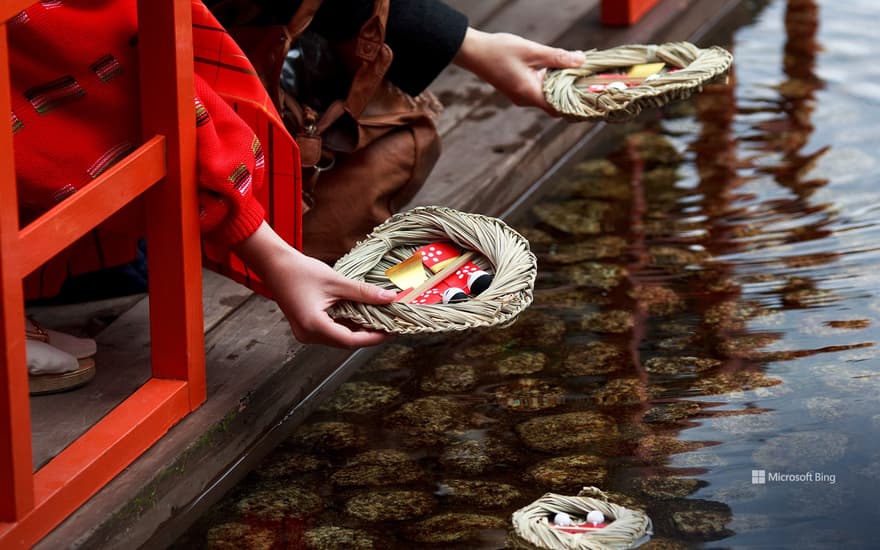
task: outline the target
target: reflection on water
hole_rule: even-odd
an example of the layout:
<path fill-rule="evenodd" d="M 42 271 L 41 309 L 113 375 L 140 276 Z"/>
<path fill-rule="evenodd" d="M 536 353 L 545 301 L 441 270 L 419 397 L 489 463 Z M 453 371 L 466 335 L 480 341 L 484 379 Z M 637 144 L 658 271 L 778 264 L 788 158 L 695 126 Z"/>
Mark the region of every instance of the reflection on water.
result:
<path fill-rule="evenodd" d="M 737 64 L 729 86 L 717 85 L 632 132 L 607 159 L 587 159 L 566 172 L 518 227 L 530 239 L 541 266 L 534 305 L 507 329 L 442 337 L 400 339 L 369 363 L 178 545 L 223 548 L 504 548 L 510 513 L 549 491 L 574 494 L 584 485 L 599 485 L 620 504 L 646 509 L 654 521 L 656 537 L 643 548 L 729 547 L 795 548 L 872 547 L 880 488 L 880 413 L 876 339 L 878 315 L 878 155 L 871 145 L 880 139 L 880 82 L 870 28 L 862 21 L 875 17 L 868 1 L 772 1 L 755 23 L 737 32 L 733 46 Z"/>

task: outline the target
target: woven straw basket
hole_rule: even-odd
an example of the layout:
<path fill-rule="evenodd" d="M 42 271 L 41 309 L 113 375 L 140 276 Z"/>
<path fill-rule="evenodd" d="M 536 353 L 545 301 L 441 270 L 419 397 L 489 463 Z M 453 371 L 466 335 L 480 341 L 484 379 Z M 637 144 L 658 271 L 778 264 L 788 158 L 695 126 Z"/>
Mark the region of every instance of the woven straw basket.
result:
<path fill-rule="evenodd" d="M 643 544 L 652 534 L 652 522 L 646 514 L 637 510 L 631 510 L 609 502 L 606 494 L 594 487 L 586 487 L 576 496 L 566 496 L 548 493 L 536 501 L 514 512 L 512 516 L 513 530 L 508 537 L 508 548 L 532 550 L 598 550 L 627 549 Z M 605 527 L 591 532 L 579 533 L 569 533 L 559 530 L 551 525 L 551 519 L 560 511 L 583 519 L 591 510 L 600 510 L 608 521 L 614 519 Z"/>
<path fill-rule="evenodd" d="M 443 207 L 419 207 L 395 215 L 377 228 L 335 264 L 334 269 L 347 277 L 391 289 L 397 290 L 385 274 L 385 270 L 407 259 L 421 246 L 435 242 L 452 242 L 464 251 L 476 251 L 473 262 L 481 268 L 494 274 L 494 279 L 488 288 L 479 295 L 459 303 L 424 305 L 401 303 L 374 305 L 341 301 L 329 311 L 334 318 L 346 318 L 364 327 L 396 333 L 408 334 L 456 331 L 511 323 L 531 302 L 538 264 L 527 240 L 499 219 L 476 214 L 465 213 Z"/>
<path fill-rule="evenodd" d="M 660 45 L 627 45 L 600 51 L 592 50 L 585 52 L 585 63 L 579 68 L 548 71 L 543 84 L 545 98 L 558 111 L 564 115 L 579 120 L 601 120 L 611 122 L 624 122 L 635 117 L 645 108 L 662 106 L 670 102 L 685 99 L 701 89 L 703 85 L 727 73 L 733 59 L 732 55 L 723 48 L 715 46 L 703 50 L 688 42 L 674 42 Z M 598 92 L 590 92 L 587 87 L 578 85 L 579 79 L 604 72 L 623 70 L 634 65 L 664 61 L 668 67 L 678 69 L 665 72 L 654 79 L 622 90 L 608 89 Z"/>

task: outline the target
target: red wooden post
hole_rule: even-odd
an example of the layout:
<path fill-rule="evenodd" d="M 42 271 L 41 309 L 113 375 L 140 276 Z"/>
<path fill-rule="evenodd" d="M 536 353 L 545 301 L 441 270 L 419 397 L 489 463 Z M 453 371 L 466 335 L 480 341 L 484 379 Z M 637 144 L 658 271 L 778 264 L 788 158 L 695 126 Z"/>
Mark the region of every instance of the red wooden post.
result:
<path fill-rule="evenodd" d="M 659 3 L 659 0 L 603 0 L 601 6 L 601 22 L 606 25 L 613 26 L 626 26 L 634 24 L 654 6 Z"/>
<path fill-rule="evenodd" d="M 16 521 L 34 506 L 32 479 L 32 451 L 30 437 L 30 411 L 25 344 L 23 336 L 25 331 L 24 320 L 22 280 L 18 269 L 17 258 L 19 226 L 17 194 L 12 143 L 12 129 L 9 123 L 0 128 L 0 197 L 2 197 L 0 217 L 0 489 L 0 521 Z M 9 69 L 5 20 L 0 22 L 0 84 L 9 82 Z M 11 112 L 10 91 L 8 85 L 0 85 L 0 113 Z"/>

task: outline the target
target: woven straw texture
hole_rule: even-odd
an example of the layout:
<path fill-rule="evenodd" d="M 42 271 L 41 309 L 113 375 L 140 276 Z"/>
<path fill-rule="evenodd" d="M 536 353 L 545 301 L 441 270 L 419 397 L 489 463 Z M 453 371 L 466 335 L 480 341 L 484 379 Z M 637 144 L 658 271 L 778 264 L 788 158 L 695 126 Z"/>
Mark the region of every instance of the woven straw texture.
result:
<path fill-rule="evenodd" d="M 385 270 L 407 259 L 421 246 L 435 242 L 452 242 L 464 251 L 475 251 L 474 263 L 484 270 L 494 273 L 494 279 L 488 288 L 479 295 L 459 303 L 424 305 L 397 303 L 374 305 L 340 301 L 329 312 L 335 318 L 346 318 L 362 326 L 394 333 L 409 334 L 455 331 L 508 324 L 531 303 L 538 264 L 527 240 L 499 219 L 476 214 L 465 213 L 444 207 L 420 207 L 395 215 L 376 229 L 335 264 L 334 269 L 350 278 L 397 290 L 385 274 Z"/>
<path fill-rule="evenodd" d="M 652 523 L 649 517 L 641 511 L 631 510 L 607 501 L 607 496 L 596 487 L 587 487 L 577 496 L 566 496 L 548 493 L 536 501 L 514 512 L 512 518 L 513 530 L 508 537 L 508 548 L 535 550 L 597 550 L 626 549 L 642 543 L 652 534 Z M 565 512 L 572 516 L 583 518 L 592 510 L 600 510 L 607 520 L 615 520 L 604 528 L 591 532 L 571 534 L 557 529 L 551 526 L 550 520 L 556 513 Z"/>
<path fill-rule="evenodd" d="M 600 51 L 592 50 L 585 52 L 585 63 L 579 68 L 548 71 L 543 83 L 544 96 L 556 110 L 568 117 L 580 120 L 623 122 L 633 118 L 646 108 L 662 106 L 670 102 L 685 99 L 701 89 L 704 84 L 726 73 L 734 59 L 727 50 L 716 46 L 704 49 L 687 42 L 675 42 L 658 45 L 627 45 Z M 584 86 L 578 85 L 579 79 L 604 72 L 624 70 L 633 65 L 663 61 L 667 66 L 678 70 L 664 72 L 655 79 L 621 90 L 609 89 L 599 92 L 591 92 Z"/>

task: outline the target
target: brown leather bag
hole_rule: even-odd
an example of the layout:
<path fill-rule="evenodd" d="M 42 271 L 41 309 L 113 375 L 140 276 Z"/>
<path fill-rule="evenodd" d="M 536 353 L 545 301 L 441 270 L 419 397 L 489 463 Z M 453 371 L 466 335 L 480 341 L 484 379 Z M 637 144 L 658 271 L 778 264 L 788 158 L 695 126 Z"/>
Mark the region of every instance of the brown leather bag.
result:
<path fill-rule="evenodd" d="M 435 122 L 442 108 L 438 100 L 427 91 L 414 98 L 406 94 L 384 78 L 392 59 L 392 52 L 384 42 L 389 0 L 375 0 L 372 16 L 366 21 L 355 39 L 341 48 L 352 75 L 347 97 L 333 101 L 323 112 L 317 112 L 284 91 L 280 84 L 285 58 L 293 42 L 303 34 L 320 5 L 320 0 L 304 0 L 289 24 L 264 27 L 230 24 L 226 27 L 251 60 L 300 148 L 303 170 L 303 248 L 305 253 L 331 263 L 349 250 L 378 224 L 384 221 L 409 201 L 421 187 L 440 154 L 440 141 Z"/>

